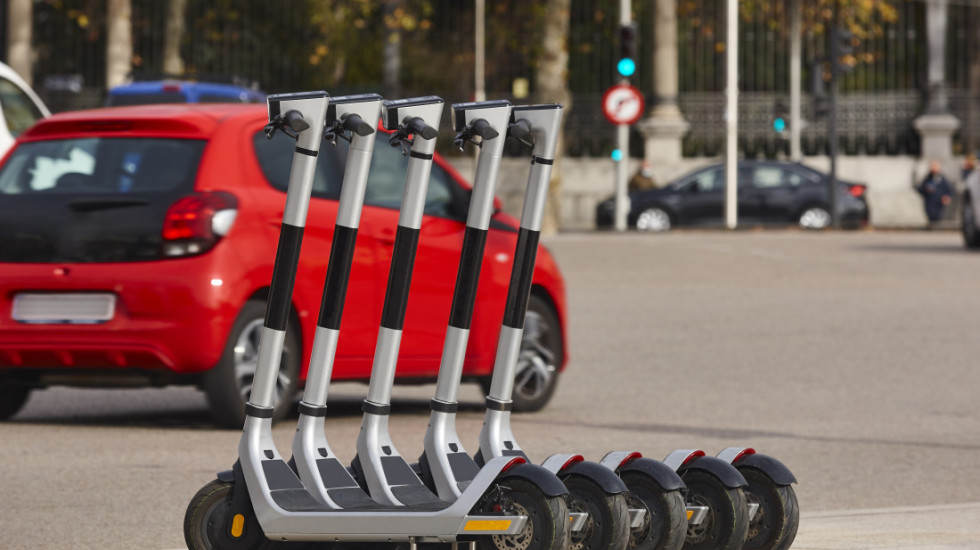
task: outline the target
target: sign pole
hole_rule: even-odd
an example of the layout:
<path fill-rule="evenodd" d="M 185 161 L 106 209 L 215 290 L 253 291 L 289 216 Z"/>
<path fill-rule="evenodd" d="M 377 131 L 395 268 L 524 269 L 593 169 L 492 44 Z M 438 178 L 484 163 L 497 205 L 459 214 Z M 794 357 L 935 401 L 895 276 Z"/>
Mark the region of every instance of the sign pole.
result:
<path fill-rule="evenodd" d="M 727 66 L 726 77 L 727 81 L 726 90 L 726 147 L 725 170 L 726 191 L 725 198 L 725 224 L 728 229 L 735 229 L 737 225 L 737 167 L 738 73 L 738 9 L 737 0 L 727 0 L 727 31 L 726 48 Z"/>
<path fill-rule="evenodd" d="M 629 135 L 629 126 L 621 122 L 617 126 L 617 147 L 619 154 L 615 162 L 615 222 L 614 226 L 616 231 L 625 231 L 627 227 L 627 220 L 630 207 L 627 193 L 628 189 Z M 619 14 L 621 28 L 632 23 L 631 0 L 620 0 Z M 619 81 L 621 85 L 630 83 L 624 78 Z"/>

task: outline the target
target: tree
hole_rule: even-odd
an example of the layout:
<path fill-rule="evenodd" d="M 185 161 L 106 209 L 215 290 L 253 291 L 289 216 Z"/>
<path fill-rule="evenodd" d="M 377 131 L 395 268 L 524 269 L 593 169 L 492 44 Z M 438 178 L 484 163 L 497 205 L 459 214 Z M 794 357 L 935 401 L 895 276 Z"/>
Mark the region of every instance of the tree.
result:
<path fill-rule="evenodd" d="M 132 32 L 132 17 L 131 0 L 107 0 L 106 21 L 106 35 L 107 39 L 106 56 L 106 87 L 110 88 L 124 83 L 132 70 L 133 47 Z"/>
<path fill-rule="evenodd" d="M 169 0 L 167 8 L 166 31 L 164 38 L 163 57 L 163 72 L 167 74 L 180 75 L 184 73 L 185 67 L 180 51 L 180 47 L 183 40 L 185 27 L 185 16 L 187 4 L 187 0 Z"/>
<path fill-rule="evenodd" d="M 557 142 L 556 159 L 551 175 L 547 205 L 543 221 L 542 231 L 551 233 L 556 232 L 560 225 L 561 217 L 561 159 L 564 153 L 564 121 L 571 107 L 571 96 L 568 85 L 568 62 L 569 58 L 567 37 L 569 32 L 571 0 L 546 0 L 541 23 L 541 46 L 535 67 L 536 101 L 544 103 L 562 103 L 565 108 L 565 114 Z"/>

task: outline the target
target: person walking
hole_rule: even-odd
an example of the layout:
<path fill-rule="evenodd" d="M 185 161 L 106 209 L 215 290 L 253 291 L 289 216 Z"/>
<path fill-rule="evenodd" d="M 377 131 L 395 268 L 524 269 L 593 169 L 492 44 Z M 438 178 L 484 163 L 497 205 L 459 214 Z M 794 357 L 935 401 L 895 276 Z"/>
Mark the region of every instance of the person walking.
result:
<path fill-rule="evenodd" d="M 940 220 L 945 209 L 952 201 L 952 187 L 946 177 L 942 174 L 940 161 L 934 160 L 930 161 L 930 171 L 916 189 L 923 198 L 925 211 L 929 222 L 936 222 Z"/>

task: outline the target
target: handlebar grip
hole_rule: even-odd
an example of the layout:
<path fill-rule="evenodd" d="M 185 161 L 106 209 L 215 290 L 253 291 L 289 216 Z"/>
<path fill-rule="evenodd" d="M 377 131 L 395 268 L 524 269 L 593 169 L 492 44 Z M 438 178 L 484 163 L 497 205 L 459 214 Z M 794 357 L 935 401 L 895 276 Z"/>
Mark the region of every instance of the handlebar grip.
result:
<path fill-rule="evenodd" d="M 473 134 L 477 135 L 484 139 L 493 139 L 499 136 L 499 133 L 491 126 L 489 122 L 484 119 L 478 119 L 472 123 L 472 130 Z"/>
<path fill-rule="evenodd" d="M 509 125 L 507 133 L 508 137 L 513 137 L 520 140 L 526 139 L 531 133 L 532 128 L 530 122 L 526 119 L 520 119 Z"/>
<path fill-rule="evenodd" d="M 290 110 L 283 115 L 283 123 L 296 133 L 301 132 L 310 128 L 310 124 L 304 119 L 302 113 L 296 110 Z"/>
<path fill-rule="evenodd" d="M 359 115 L 353 113 L 343 118 L 343 126 L 344 128 L 361 136 L 367 136 L 374 132 L 374 127 L 370 124 L 362 119 Z"/>
<path fill-rule="evenodd" d="M 410 133 L 421 137 L 426 140 L 430 140 L 436 138 L 438 135 L 438 130 L 426 124 L 424 120 L 419 117 L 415 117 L 407 121 L 406 126 Z"/>

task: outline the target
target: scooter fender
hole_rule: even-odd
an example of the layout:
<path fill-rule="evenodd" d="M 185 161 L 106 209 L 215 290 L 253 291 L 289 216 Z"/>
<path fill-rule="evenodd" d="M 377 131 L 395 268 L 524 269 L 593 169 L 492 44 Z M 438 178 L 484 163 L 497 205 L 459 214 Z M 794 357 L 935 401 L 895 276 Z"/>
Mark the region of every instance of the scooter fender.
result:
<path fill-rule="evenodd" d="M 595 462 L 587 461 L 579 461 L 571 464 L 565 468 L 558 472 L 559 479 L 564 479 L 572 475 L 578 475 L 586 478 L 594 482 L 606 493 L 610 495 L 625 493 L 628 489 L 625 484 L 615 472 Z"/>
<path fill-rule="evenodd" d="M 568 491 L 566 487 L 554 473 L 540 466 L 529 463 L 522 463 L 514 466 L 502 473 L 498 479 L 505 480 L 508 478 L 518 478 L 525 479 L 539 488 L 543 494 L 550 498 L 567 495 Z"/>
<path fill-rule="evenodd" d="M 740 472 L 730 463 L 714 457 L 703 456 L 692 459 L 679 467 L 677 473 L 683 476 L 684 472 L 691 470 L 702 470 L 716 477 L 722 484 L 731 489 L 747 486 L 747 482 Z"/>
<path fill-rule="evenodd" d="M 647 458 L 638 458 L 628 462 L 617 470 L 620 475 L 626 472 L 638 472 L 650 478 L 660 486 L 664 491 L 671 491 L 685 488 L 685 484 L 679 475 L 671 468 L 659 461 Z"/>
<path fill-rule="evenodd" d="M 754 453 L 743 455 L 732 463 L 736 468 L 749 467 L 754 468 L 760 471 L 772 480 L 775 484 L 783 486 L 789 485 L 797 483 L 797 480 L 791 471 L 781 462 L 777 459 L 768 455 Z"/>

